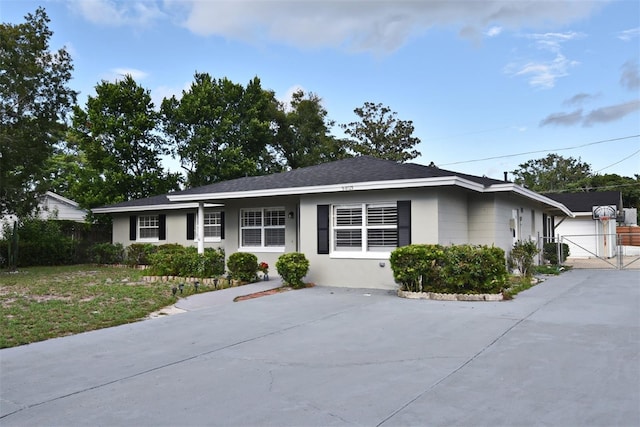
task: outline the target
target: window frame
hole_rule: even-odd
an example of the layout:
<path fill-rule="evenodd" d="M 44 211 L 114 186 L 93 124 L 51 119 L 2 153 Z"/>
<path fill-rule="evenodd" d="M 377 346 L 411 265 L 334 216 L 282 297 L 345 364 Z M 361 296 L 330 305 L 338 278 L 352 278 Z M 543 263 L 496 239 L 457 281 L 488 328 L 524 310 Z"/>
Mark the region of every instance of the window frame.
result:
<path fill-rule="evenodd" d="M 398 210 L 396 202 L 364 202 L 362 203 L 353 203 L 335 204 L 331 206 L 330 215 L 330 249 L 329 256 L 335 258 L 388 258 L 393 250 L 398 247 Z M 380 246 L 373 250 L 369 245 L 370 236 L 369 232 L 375 230 L 395 230 L 394 242 L 394 246 Z M 360 242 L 359 246 L 343 247 L 346 249 L 340 249 L 338 245 L 338 233 L 345 231 L 359 231 L 360 238 Z M 391 224 L 387 223 L 387 215 L 384 211 L 382 212 L 381 223 L 371 224 L 371 209 L 380 209 L 389 208 L 395 211 L 395 221 Z M 337 224 L 341 219 L 337 213 L 342 209 L 349 209 L 353 211 L 359 211 L 359 217 L 356 213 L 353 217 L 356 221 L 351 220 L 352 224 Z"/>
<path fill-rule="evenodd" d="M 280 206 L 274 207 L 244 208 L 239 211 L 238 233 L 239 245 L 239 250 L 250 252 L 284 252 L 286 244 L 286 211 L 284 207 Z M 259 230 L 260 234 L 260 245 L 245 245 L 244 234 L 244 230 Z M 267 245 L 268 236 L 268 232 L 273 230 L 282 230 L 282 245 Z M 245 225 L 245 213 L 252 212 L 251 216 L 246 218 L 252 223 Z M 275 213 L 275 215 L 269 215 Z"/>
<path fill-rule="evenodd" d="M 222 242 L 222 211 L 216 210 L 204 210 L 204 227 L 205 229 L 204 242 Z M 194 241 L 199 241 L 198 212 L 196 212 L 195 216 L 195 220 Z M 207 227 L 216 227 L 218 230 L 218 236 L 206 236 Z M 217 215 L 217 224 L 211 224 L 207 225 L 207 215 Z"/>
<path fill-rule="evenodd" d="M 136 223 L 137 241 L 144 242 L 160 242 L 160 214 L 148 214 L 146 215 L 138 215 Z M 156 236 L 152 237 L 142 237 L 142 229 L 147 230 L 156 229 Z M 154 219 L 156 224 L 155 223 L 155 227 L 142 225 L 143 219 Z"/>

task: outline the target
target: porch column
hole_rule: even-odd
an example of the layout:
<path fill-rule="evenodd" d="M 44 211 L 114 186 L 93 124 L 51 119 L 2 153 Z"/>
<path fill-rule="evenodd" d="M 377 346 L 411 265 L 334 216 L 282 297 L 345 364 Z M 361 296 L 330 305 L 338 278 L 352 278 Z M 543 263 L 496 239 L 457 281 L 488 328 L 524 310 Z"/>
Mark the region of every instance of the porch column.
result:
<path fill-rule="evenodd" d="M 198 214 L 197 216 L 198 220 L 197 226 L 198 234 L 197 232 L 198 238 L 198 253 L 203 255 L 204 251 L 204 202 L 198 202 Z"/>

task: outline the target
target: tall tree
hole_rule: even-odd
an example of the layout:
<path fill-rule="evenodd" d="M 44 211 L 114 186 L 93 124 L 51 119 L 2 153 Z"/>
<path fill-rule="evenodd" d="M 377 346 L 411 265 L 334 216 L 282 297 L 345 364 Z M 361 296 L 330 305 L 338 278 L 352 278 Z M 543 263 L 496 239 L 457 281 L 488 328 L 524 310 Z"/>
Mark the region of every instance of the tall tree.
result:
<path fill-rule="evenodd" d="M 161 113 L 164 132 L 172 142 L 174 151 L 187 175 L 187 186 L 197 186 L 250 175 L 260 175 L 280 170 L 278 165 L 269 149 L 274 137 L 273 123 L 276 105 L 274 93 L 261 88 L 259 79 L 255 78 L 248 84 L 246 88 L 227 79 L 215 79 L 206 73 L 196 73 L 192 84 L 188 91 L 183 91 L 181 99 L 174 97 L 162 100 Z"/>
<path fill-rule="evenodd" d="M 304 91 L 300 90 L 293 94 L 289 106 L 282 104 L 279 111 L 276 141 L 276 149 L 285 160 L 288 167 L 292 169 L 314 165 L 344 158 L 349 155 L 343 142 L 330 135 L 329 130 L 334 125 L 333 121 L 327 119 L 327 112 L 322 105 L 320 97 L 312 93 L 305 95 Z"/>
<path fill-rule="evenodd" d="M 71 57 L 64 48 L 50 53 L 49 44 L 52 33 L 48 28 L 49 18 L 43 8 L 38 8 L 35 13 L 26 15 L 24 23 L 16 25 L 0 23 L 0 213 L 14 213 L 22 216 L 31 213 L 37 204 L 36 194 L 40 191 L 46 162 L 53 151 L 55 143 L 60 140 L 65 128 L 65 119 L 75 101 L 76 93 L 68 86 L 73 68 Z"/>
<path fill-rule="evenodd" d="M 114 83 L 103 81 L 96 86 L 96 97 L 89 97 L 84 110 L 79 107 L 74 107 L 73 128 L 72 137 L 77 143 L 79 150 L 86 159 L 87 164 L 95 173 L 87 178 L 87 191 L 78 202 L 85 207 L 92 207 L 165 193 L 179 188 L 180 175 L 166 172 L 161 164 L 161 155 L 169 153 L 166 143 L 160 136 L 158 115 L 151 100 L 150 92 L 138 85 L 132 77 L 127 75 L 124 79 Z"/>
<path fill-rule="evenodd" d="M 537 192 L 578 191 L 583 191 L 585 185 L 588 185 L 588 180 L 592 174 L 590 165 L 572 157 L 566 158 L 554 153 L 550 153 L 544 158 L 531 160 L 519 165 L 519 169 L 512 171 L 512 173 L 515 177 L 515 182 Z"/>
<path fill-rule="evenodd" d="M 413 136 L 414 128 L 412 121 L 398 120 L 396 112 L 392 112 L 390 108 L 378 103 L 365 102 L 364 106 L 354 109 L 354 112 L 361 120 L 347 124 L 339 125 L 351 139 L 349 145 L 351 150 L 358 155 L 368 155 L 398 162 L 405 162 L 421 155 L 414 147 L 420 143 L 420 139 Z"/>

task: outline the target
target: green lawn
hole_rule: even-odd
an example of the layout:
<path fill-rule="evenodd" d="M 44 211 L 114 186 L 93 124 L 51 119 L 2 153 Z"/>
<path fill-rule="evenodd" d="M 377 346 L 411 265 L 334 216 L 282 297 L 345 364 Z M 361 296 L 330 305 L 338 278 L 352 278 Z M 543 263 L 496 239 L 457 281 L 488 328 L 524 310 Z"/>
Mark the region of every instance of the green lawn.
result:
<path fill-rule="evenodd" d="M 0 271 L 0 348 L 12 347 L 43 340 L 133 322 L 144 318 L 150 313 L 177 302 L 178 297 L 173 296 L 171 288 L 178 283 L 158 282 L 142 282 L 143 271 L 135 269 L 82 265 L 57 267 L 36 267 L 21 269 L 17 272 Z M 183 297 L 193 293 L 194 285 L 186 285 Z M 200 292 L 212 290 L 212 286 L 200 286 Z"/>

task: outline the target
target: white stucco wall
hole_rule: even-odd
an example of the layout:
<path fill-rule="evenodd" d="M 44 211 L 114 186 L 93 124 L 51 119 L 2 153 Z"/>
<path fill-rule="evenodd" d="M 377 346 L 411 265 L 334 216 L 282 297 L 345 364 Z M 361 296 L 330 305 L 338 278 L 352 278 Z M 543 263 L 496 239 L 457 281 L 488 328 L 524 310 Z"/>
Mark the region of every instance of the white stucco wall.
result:
<path fill-rule="evenodd" d="M 467 191 L 457 188 L 448 188 L 446 189 L 438 189 L 437 194 L 438 228 L 438 243 L 445 245 L 456 245 L 469 243 L 469 215 Z"/>

